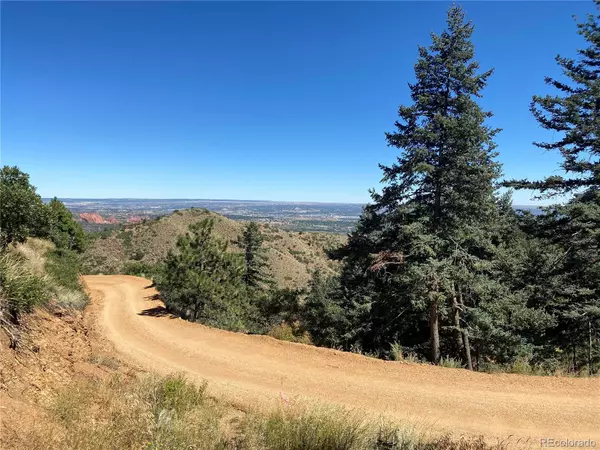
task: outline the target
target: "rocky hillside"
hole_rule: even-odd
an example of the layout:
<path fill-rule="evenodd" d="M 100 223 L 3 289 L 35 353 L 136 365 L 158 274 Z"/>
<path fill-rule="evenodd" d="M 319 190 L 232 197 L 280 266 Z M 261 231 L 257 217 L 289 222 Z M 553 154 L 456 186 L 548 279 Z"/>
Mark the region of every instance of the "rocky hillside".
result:
<path fill-rule="evenodd" d="M 169 250 L 174 247 L 178 236 L 186 232 L 190 224 L 211 216 L 215 221 L 214 232 L 217 236 L 229 242 L 231 251 L 240 251 L 234 243 L 241 233 L 244 223 L 232 220 L 204 209 L 193 208 L 139 224 L 126 225 L 108 235 L 97 239 L 89 247 L 84 256 L 84 267 L 88 273 L 103 273 L 108 274 L 121 273 L 128 262 L 139 261 L 147 263 L 155 263 L 163 259 Z M 338 265 L 326 257 L 325 250 L 341 245 L 346 240 L 344 236 L 325 233 L 308 233 L 283 231 L 264 223 L 261 228 L 265 238 L 265 246 L 273 274 L 281 287 L 302 287 L 309 279 L 311 271 L 316 270 L 333 273 Z"/>

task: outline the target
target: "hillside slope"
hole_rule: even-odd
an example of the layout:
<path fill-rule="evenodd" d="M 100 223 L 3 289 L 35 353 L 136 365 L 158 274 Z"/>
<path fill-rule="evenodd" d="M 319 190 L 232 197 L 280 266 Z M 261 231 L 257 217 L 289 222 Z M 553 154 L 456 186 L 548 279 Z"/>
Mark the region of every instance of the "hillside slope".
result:
<path fill-rule="evenodd" d="M 215 222 L 214 231 L 215 235 L 229 242 L 231 251 L 240 251 L 234 242 L 242 232 L 244 222 L 235 221 L 204 209 L 192 208 L 140 224 L 128 225 L 112 232 L 109 236 L 97 239 L 89 247 L 84 256 L 84 267 L 88 273 L 116 274 L 122 272 L 127 262 L 136 261 L 155 263 L 163 259 L 169 250 L 174 247 L 178 236 L 187 232 L 189 225 L 208 217 L 213 218 Z M 336 263 L 328 259 L 325 253 L 325 249 L 336 247 L 346 241 L 344 236 L 325 233 L 312 233 L 292 232 L 280 230 L 263 223 L 260 228 L 266 238 L 264 243 L 273 275 L 281 287 L 301 287 L 308 281 L 311 271 L 317 270 L 326 273 L 333 273 L 336 268 Z"/>

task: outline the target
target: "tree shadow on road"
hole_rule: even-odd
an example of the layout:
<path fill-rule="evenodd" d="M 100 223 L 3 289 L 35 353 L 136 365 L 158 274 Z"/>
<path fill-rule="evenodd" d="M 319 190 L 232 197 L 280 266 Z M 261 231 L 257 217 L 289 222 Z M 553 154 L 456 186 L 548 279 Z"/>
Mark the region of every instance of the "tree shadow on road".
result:
<path fill-rule="evenodd" d="M 157 307 L 146 309 L 137 314 L 140 315 L 145 316 L 149 316 L 160 317 L 168 316 L 173 318 L 174 316 L 170 313 L 167 310 L 164 306 L 157 306 Z"/>

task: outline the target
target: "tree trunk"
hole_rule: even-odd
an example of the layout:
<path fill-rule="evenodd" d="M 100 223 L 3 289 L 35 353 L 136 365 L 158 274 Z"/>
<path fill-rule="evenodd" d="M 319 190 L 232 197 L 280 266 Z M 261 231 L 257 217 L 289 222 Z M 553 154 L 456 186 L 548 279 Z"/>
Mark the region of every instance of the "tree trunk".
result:
<path fill-rule="evenodd" d="M 433 301 L 430 306 L 429 317 L 430 332 L 431 348 L 431 357 L 433 364 L 438 365 L 440 360 L 440 351 L 439 328 L 439 323 L 438 306 L 436 301 Z"/>
<path fill-rule="evenodd" d="M 195 301 L 194 303 L 193 314 L 193 321 L 196 322 L 198 318 L 200 307 L 200 303 L 199 301 Z"/>
<path fill-rule="evenodd" d="M 571 335 L 572 354 L 572 369 L 573 373 L 576 373 L 577 369 L 576 368 L 576 355 L 575 344 L 574 344 L 572 336 Z"/>
<path fill-rule="evenodd" d="M 588 375 L 591 376 L 593 375 L 592 358 L 592 331 L 591 320 L 588 320 L 588 340 L 589 338 L 588 345 Z"/>
<path fill-rule="evenodd" d="M 462 355 L 464 343 L 463 342 L 463 337 L 461 333 L 460 322 L 460 307 L 458 303 L 456 292 L 456 288 L 453 282 L 453 295 L 452 299 L 453 321 L 453 331 L 456 342 L 456 350 L 459 360 L 462 360 Z"/>
<path fill-rule="evenodd" d="M 464 347 L 465 360 L 468 370 L 473 370 L 473 366 L 472 361 L 468 330 L 467 326 L 461 328 Z M 464 303 L 462 291 L 459 286 L 459 308 L 464 311 Z"/>
<path fill-rule="evenodd" d="M 471 355 L 471 351 L 468 331 L 465 327 L 462 331 L 464 343 L 465 357 L 468 370 L 473 370 L 473 367 Z"/>

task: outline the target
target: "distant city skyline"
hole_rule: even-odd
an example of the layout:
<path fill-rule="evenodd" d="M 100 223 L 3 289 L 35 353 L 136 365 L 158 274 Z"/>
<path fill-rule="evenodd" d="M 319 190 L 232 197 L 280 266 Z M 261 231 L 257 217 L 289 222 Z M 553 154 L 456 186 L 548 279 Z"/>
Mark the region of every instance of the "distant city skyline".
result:
<path fill-rule="evenodd" d="M 383 132 L 392 131 L 399 104 L 411 104 L 407 83 L 413 82 L 418 45 L 430 45 L 430 32 L 439 33 L 445 28 L 445 14 L 450 2 L 240 2 L 91 2 L 3 2 L 1 19 L 2 49 L 2 165 L 16 165 L 28 173 L 41 196 L 62 198 L 225 199 L 247 198 L 263 201 L 363 204 L 369 201 L 368 189 L 381 190 L 379 163 L 390 164 L 400 151 L 386 146 Z M 532 95 L 555 92 L 544 83 L 544 76 L 562 77 L 554 56 L 574 57 L 583 43 L 572 17 L 594 11 L 593 1 L 576 2 L 464 2 L 465 12 L 475 25 L 474 41 L 481 70 L 496 68 L 479 103 L 495 115 L 488 124 L 504 129 L 496 139 L 505 177 L 538 179 L 558 173 L 559 155 L 534 148 L 532 141 L 552 141 L 556 137 L 541 128 L 528 110 Z M 515 205 L 551 204 L 560 199 L 535 201 L 526 190 L 514 193 Z"/>

